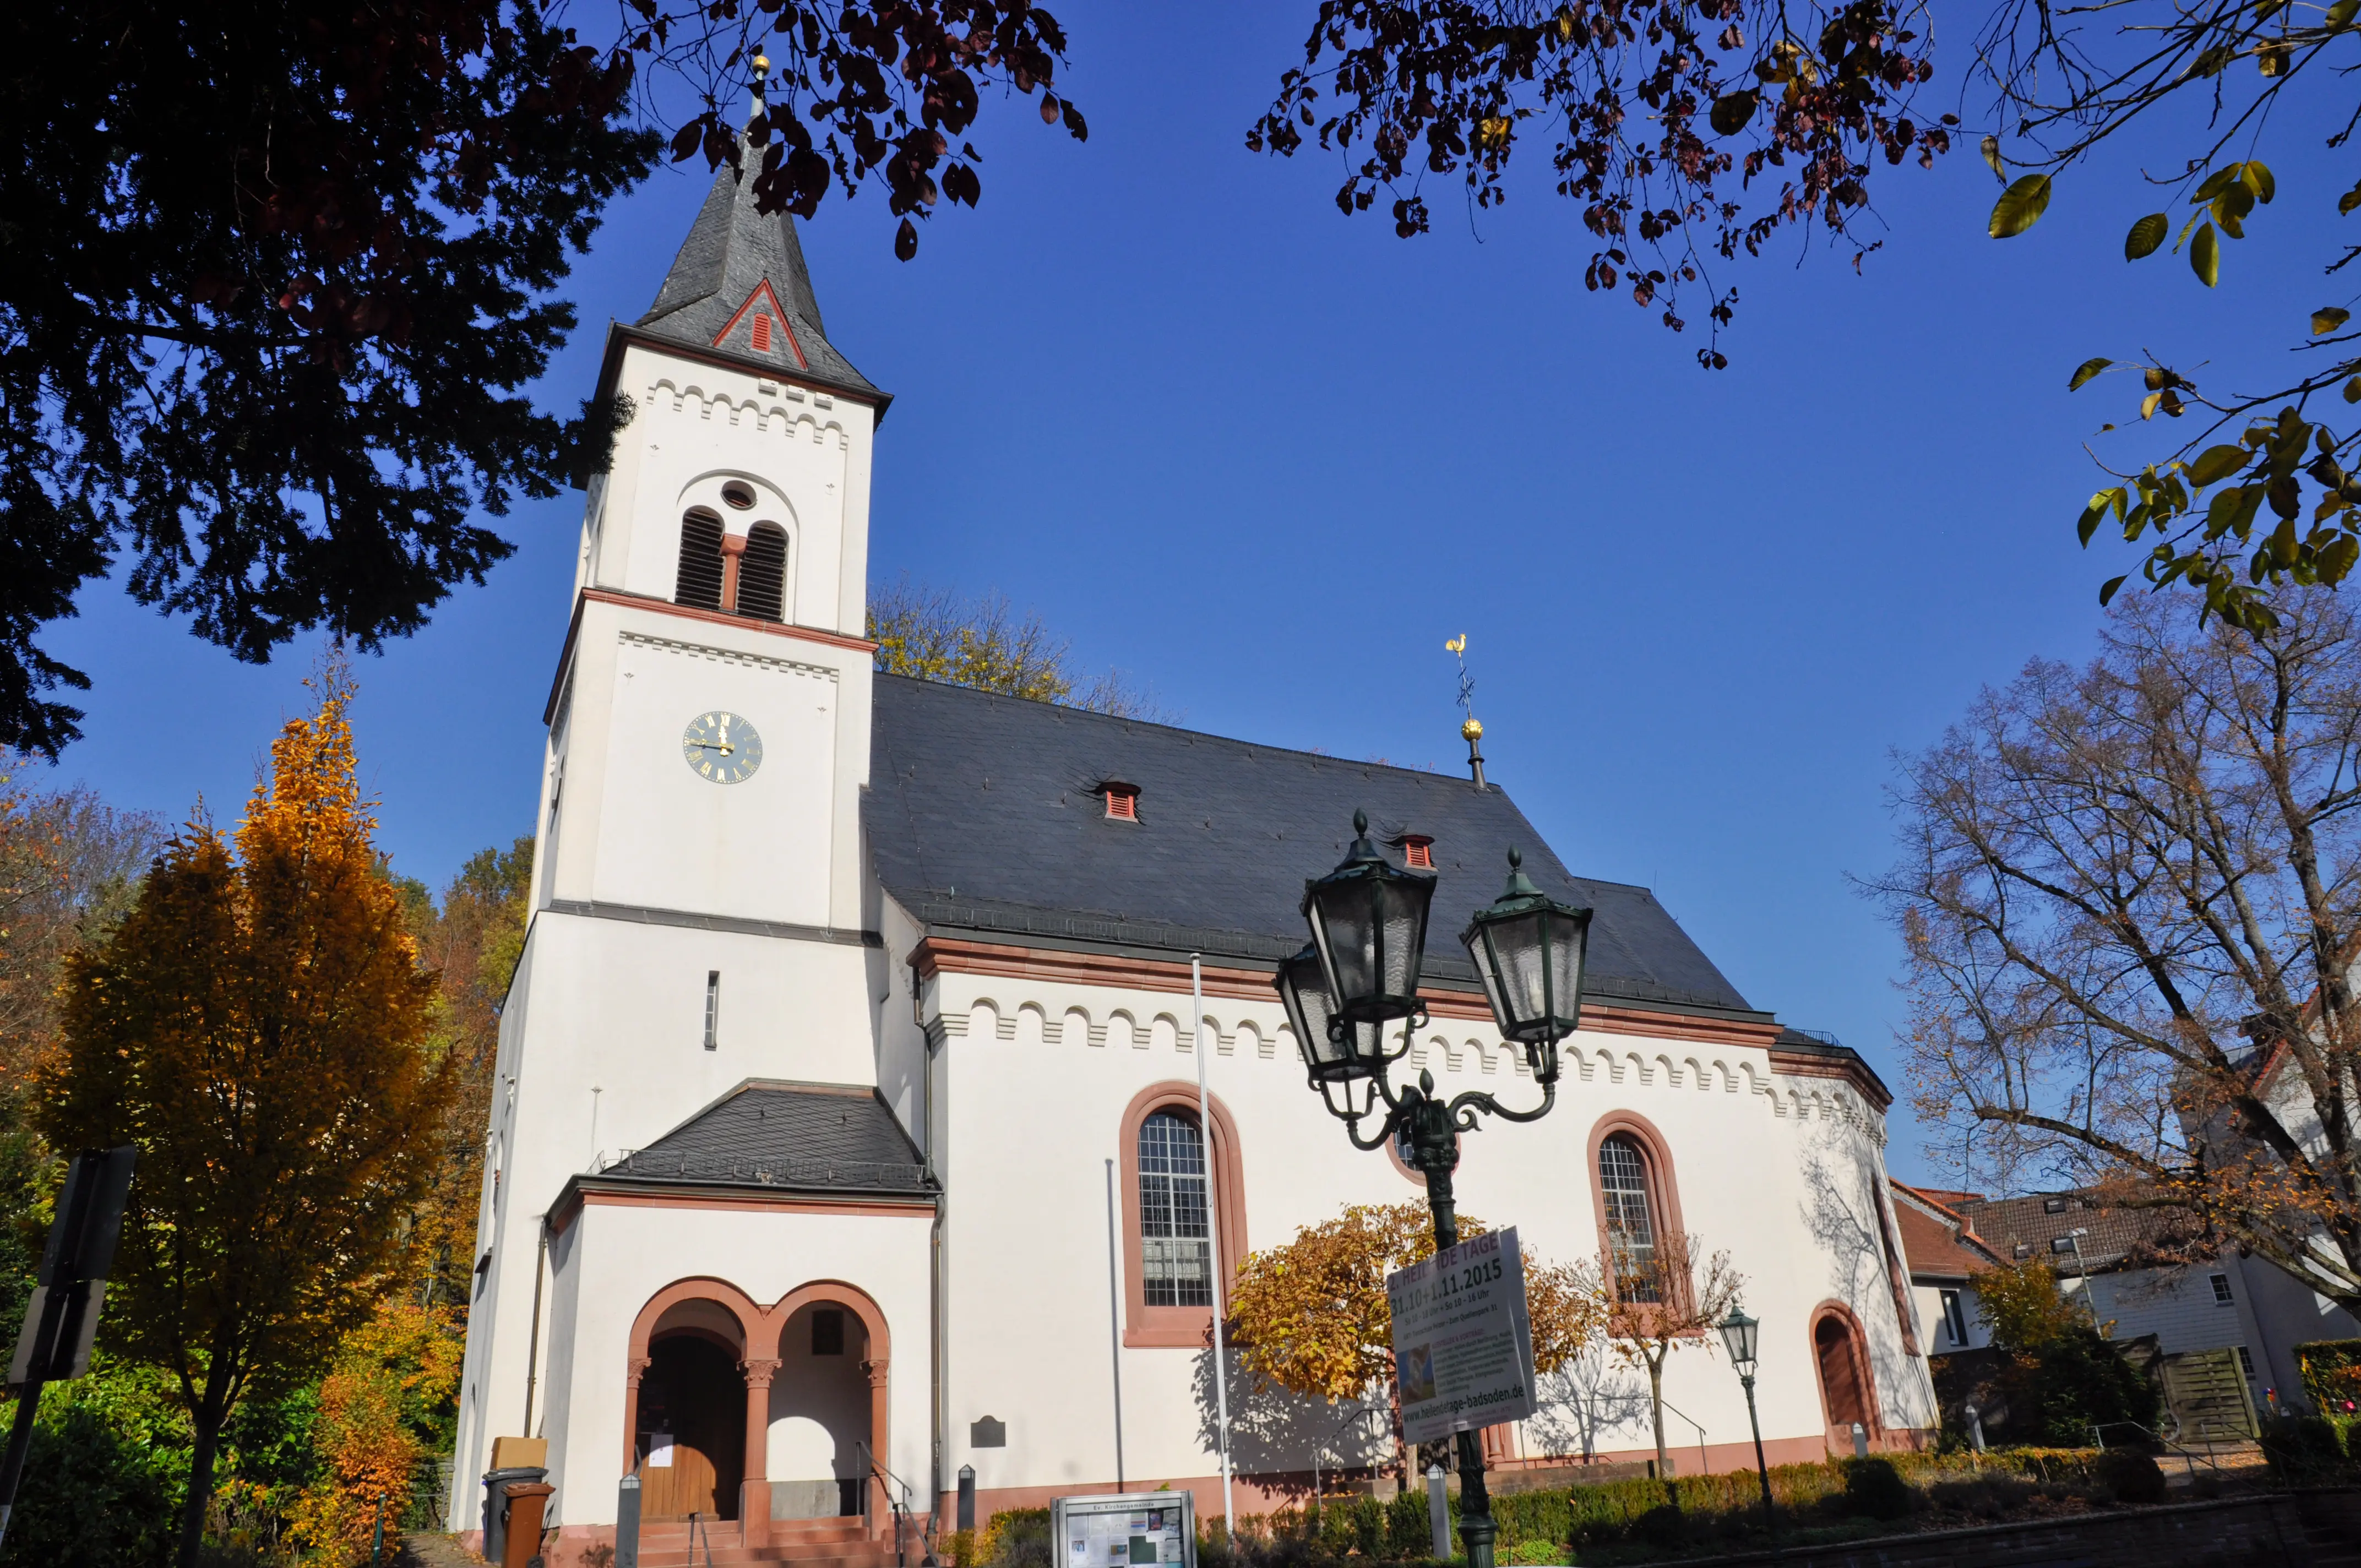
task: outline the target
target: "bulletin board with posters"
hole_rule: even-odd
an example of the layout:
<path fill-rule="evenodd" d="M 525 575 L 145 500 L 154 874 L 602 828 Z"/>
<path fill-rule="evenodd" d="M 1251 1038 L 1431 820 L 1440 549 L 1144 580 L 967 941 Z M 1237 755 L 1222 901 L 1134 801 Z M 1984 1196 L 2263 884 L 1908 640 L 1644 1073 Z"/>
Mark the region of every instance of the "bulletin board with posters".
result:
<path fill-rule="evenodd" d="M 1071 1497 L 1053 1499 L 1051 1514 L 1056 1568 L 1197 1568 L 1192 1495 L 1185 1491 L 1155 1492 Z"/>

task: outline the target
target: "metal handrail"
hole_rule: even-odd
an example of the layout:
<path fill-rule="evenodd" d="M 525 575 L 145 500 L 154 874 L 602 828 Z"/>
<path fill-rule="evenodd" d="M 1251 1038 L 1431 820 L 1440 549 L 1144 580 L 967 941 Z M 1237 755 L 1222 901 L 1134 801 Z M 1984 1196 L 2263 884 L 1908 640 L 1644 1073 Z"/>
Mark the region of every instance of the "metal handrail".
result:
<path fill-rule="evenodd" d="M 2184 1459 L 2185 1473 L 2193 1479 L 2196 1451 L 2176 1436 L 2168 1437 L 2135 1420 L 2118 1420 L 2102 1423 L 2089 1423 L 2088 1430 L 2092 1432 L 2094 1446 L 2103 1452 L 2105 1448 L 2104 1431 L 2114 1428 L 2128 1428 L 2140 1433 L 2168 1453 L 2174 1453 Z M 2203 1456 L 2210 1469 L 2219 1477 L 2227 1474 L 2208 1447 Z M 2177 1431 L 2180 1423 L 2176 1416 L 2173 1421 Z"/>
<path fill-rule="evenodd" d="M 1677 1416 L 1696 1431 L 1700 1451 L 1700 1477 L 1709 1472 L 1709 1463 L 1707 1450 L 1706 1431 L 1700 1423 L 1666 1401 L 1660 1400 L 1663 1409 Z"/>
<path fill-rule="evenodd" d="M 909 1484 L 879 1462 L 874 1451 L 866 1440 L 856 1440 L 865 1473 L 862 1500 L 862 1517 L 865 1524 L 870 1519 L 867 1476 L 873 1476 L 884 1485 L 887 1502 L 894 1519 L 894 1536 L 896 1568 L 906 1568 L 903 1532 L 907 1501 L 913 1490 Z M 928 1528 L 921 1539 L 927 1543 L 928 1556 L 932 1553 L 932 1519 L 930 1513 Z M 902 1496 L 897 1498 L 893 1491 L 895 1486 L 900 1486 Z"/>

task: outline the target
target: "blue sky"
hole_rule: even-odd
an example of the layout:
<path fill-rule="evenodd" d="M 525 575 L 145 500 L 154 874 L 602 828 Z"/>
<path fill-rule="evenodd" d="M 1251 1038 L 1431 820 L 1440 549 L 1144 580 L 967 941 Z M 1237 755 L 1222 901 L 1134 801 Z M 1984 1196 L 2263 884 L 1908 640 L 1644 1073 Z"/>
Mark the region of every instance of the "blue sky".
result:
<path fill-rule="evenodd" d="M 2067 396 L 2068 371 L 2091 354 L 2205 353 L 2259 379 L 2319 303 L 2336 189 L 2315 134 L 2277 132 L 2280 202 L 2226 250 L 2224 287 L 2209 294 L 2176 257 L 2124 264 L 2122 232 L 2151 206 L 2127 161 L 2068 177 L 2041 226 L 2003 245 L 1982 232 L 1996 184 L 1966 138 L 1936 170 L 1879 170 L 1885 246 L 1856 275 L 1843 256 L 1779 239 L 1763 259 L 1725 270 L 1742 293 L 1726 371 L 1707 375 L 1650 312 L 1582 288 L 1587 237 L 1532 147 L 1506 208 L 1470 217 L 1449 184 L 1431 187 L 1437 233 L 1411 243 L 1332 206 L 1340 167 L 1313 151 L 1285 163 L 1244 151 L 1242 135 L 1300 48 L 1306 5 L 1065 5 L 1075 49 L 1068 82 L 1093 126 L 1085 146 L 1041 127 L 1026 104 L 986 119 L 983 205 L 929 224 L 915 263 L 894 262 L 882 203 L 829 204 L 804 236 L 832 341 L 897 400 L 880 434 L 872 576 L 1005 594 L 1071 638 L 1082 665 L 1120 667 L 1192 727 L 1336 754 L 1459 768 L 1451 636 L 1466 633 L 1490 770 L 1578 872 L 1651 885 L 1750 1000 L 1861 1049 L 1896 1091 L 1894 1169 L 1928 1178 L 1894 1048 L 1896 942 L 1846 881 L 1889 861 L 1891 753 L 1932 741 L 1975 693 L 2036 656 L 2084 657 L 2118 552 L 2078 550 L 2071 520 L 2096 477 L 2079 443 L 2136 400 L 2121 378 Z M 507 520 L 517 556 L 445 605 L 425 631 L 358 665 L 363 763 L 397 868 L 439 885 L 469 852 L 531 828 L 546 690 L 564 630 L 580 499 L 571 493 Z M 46 642 L 95 678 L 85 734 L 55 774 L 177 819 L 197 802 L 234 819 L 279 718 L 301 708 L 312 643 L 246 667 L 103 586 Z M 664 172 L 615 210 L 570 285 L 586 325 L 555 358 L 542 395 L 570 409 L 590 388 L 605 322 L 643 312 L 708 183 L 701 164 Z"/>

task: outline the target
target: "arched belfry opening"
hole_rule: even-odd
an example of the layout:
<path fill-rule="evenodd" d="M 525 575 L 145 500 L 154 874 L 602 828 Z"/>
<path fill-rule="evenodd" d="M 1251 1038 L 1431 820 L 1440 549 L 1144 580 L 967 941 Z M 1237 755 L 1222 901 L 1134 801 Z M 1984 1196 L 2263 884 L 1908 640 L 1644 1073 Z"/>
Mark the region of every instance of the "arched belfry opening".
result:
<path fill-rule="evenodd" d="M 768 1464 L 776 1519 L 808 1519 L 859 1515 L 863 1509 L 863 1485 L 876 1436 L 873 1429 L 873 1361 L 867 1326 L 851 1303 L 822 1296 L 796 1306 L 781 1325 L 777 1369 L 770 1389 Z"/>
<path fill-rule="evenodd" d="M 723 609 L 724 528 L 719 514 L 699 506 L 686 512 L 682 522 L 675 599 L 680 605 L 716 610 Z"/>
<path fill-rule="evenodd" d="M 785 591 L 788 543 L 785 531 L 774 521 L 758 521 L 750 529 L 739 569 L 735 609 L 739 614 L 771 621 L 785 620 Z"/>

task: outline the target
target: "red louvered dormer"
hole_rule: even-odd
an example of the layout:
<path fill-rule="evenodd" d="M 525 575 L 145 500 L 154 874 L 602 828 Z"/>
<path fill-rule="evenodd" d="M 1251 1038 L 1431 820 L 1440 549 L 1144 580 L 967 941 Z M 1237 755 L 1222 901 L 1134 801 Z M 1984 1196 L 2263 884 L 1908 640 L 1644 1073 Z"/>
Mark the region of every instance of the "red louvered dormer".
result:
<path fill-rule="evenodd" d="M 1106 817 L 1111 820 L 1137 822 L 1138 786 L 1127 784 L 1111 781 L 1102 784 L 1101 789 L 1104 803 Z"/>
<path fill-rule="evenodd" d="M 1405 835 L 1399 840 L 1403 851 L 1405 867 L 1414 870 L 1433 870 L 1432 848 L 1432 837 L 1421 835 Z"/>

